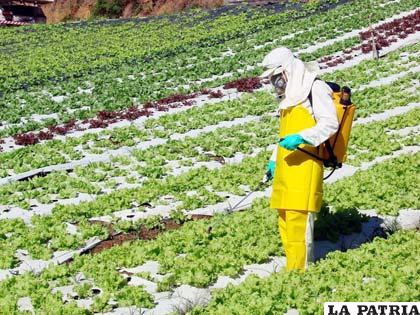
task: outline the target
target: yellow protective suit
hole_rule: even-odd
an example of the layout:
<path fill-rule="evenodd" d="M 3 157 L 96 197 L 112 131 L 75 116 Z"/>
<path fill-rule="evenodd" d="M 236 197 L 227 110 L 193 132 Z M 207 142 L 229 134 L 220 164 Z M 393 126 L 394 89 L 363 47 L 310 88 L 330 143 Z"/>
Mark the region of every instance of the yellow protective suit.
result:
<path fill-rule="evenodd" d="M 309 262 L 313 261 L 313 244 L 314 216 L 313 212 L 294 210 L 278 210 L 279 215 L 278 220 L 279 231 L 287 259 L 286 268 L 288 271 L 293 270 L 305 270 L 308 266 Z"/>
<path fill-rule="evenodd" d="M 282 241 L 286 254 L 288 270 L 298 269 L 305 270 L 311 258 L 313 222 L 313 214 L 320 210 L 323 194 L 323 163 L 305 153 L 298 150 L 290 151 L 278 146 L 276 163 L 270 207 L 279 210 L 279 229 Z M 281 110 L 279 134 L 280 138 L 297 133 L 307 128 L 315 126 L 315 120 L 304 107 L 300 104 Z M 306 145 L 301 145 L 305 150 L 318 155 L 318 147 Z"/>
<path fill-rule="evenodd" d="M 323 194 L 322 183 L 323 185 L 323 163 L 305 153 L 298 150 L 290 151 L 279 146 L 277 152 L 276 165 L 273 184 L 273 189 L 270 206 L 272 208 L 279 209 L 303 210 L 307 211 L 318 212 L 321 205 Z M 299 105 L 282 110 L 280 114 L 280 124 L 279 137 L 282 138 L 290 134 L 294 134 L 311 127 L 315 126 L 315 121 L 308 111 L 299 104 Z M 314 154 L 318 155 L 318 147 L 306 145 L 301 145 L 305 150 Z"/>

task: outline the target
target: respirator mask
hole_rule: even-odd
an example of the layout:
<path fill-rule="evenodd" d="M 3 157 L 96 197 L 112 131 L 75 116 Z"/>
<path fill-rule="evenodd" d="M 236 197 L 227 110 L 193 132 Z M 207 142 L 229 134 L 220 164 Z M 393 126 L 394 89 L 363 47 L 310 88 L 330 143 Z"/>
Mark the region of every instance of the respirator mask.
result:
<path fill-rule="evenodd" d="M 275 90 L 276 94 L 278 97 L 279 98 L 283 97 L 285 95 L 285 91 L 287 83 L 287 81 L 284 73 L 283 72 L 270 77 L 270 81 Z"/>

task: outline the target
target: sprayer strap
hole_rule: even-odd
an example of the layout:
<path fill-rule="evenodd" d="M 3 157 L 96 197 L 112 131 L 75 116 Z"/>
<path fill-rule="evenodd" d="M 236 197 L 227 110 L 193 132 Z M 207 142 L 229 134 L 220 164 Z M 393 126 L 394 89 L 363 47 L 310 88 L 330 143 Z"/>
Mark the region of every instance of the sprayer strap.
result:
<path fill-rule="evenodd" d="M 336 159 L 333 149 L 329 140 L 328 138 L 324 143 L 326 148 L 329 155 L 329 158 L 333 160 L 337 160 Z"/>
<path fill-rule="evenodd" d="M 304 149 L 298 147 L 297 149 L 300 151 L 305 153 L 322 162 L 323 162 L 327 161 L 323 159 L 317 155 L 307 151 Z"/>
<path fill-rule="evenodd" d="M 301 151 L 306 153 L 315 158 L 325 163 L 327 162 L 331 162 L 335 165 L 337 160 L 336 156 L 335 156 L 333 148 L 328 138 L 324 143 L 328 153 L 328 159 L 322 159 L 322 158 L 311 153 L 303 149 L 300 149 Z M 335 91 L 340 89 L 338 85 L 334 83 L 330 82 L 326 82 L 331 88 L 334 92 Z M 313 112 L 312 93 L 312 86 L 309 94 L 308 99 L 310 104 Z M 314 82 L 321 79 L 317 78 L 314 81 Z M 340 130 L 341 125 L 341 121 L 339 127 Z M 335 147 L 335 142 L 334 145 Z"/>

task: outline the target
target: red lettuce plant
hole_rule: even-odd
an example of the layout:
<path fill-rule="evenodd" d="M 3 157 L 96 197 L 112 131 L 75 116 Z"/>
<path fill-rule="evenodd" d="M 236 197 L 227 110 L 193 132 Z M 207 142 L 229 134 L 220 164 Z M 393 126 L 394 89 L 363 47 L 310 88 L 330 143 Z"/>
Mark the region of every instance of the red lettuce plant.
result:
<path fill-rule="evenodd" d="M 39 142 L 39 140 L 38 136 L 34 133 L 22 133 L 24 134 L 19 134 L 14 136 L 13 138 L 14 138 L 16 144 L 19 145 L 27 146 L 28 145 L 33 145 Z"/>
<path fill-rule="evenodd" d="M 224 85 L 224 88 L 227 89 L 235 88 L 240 92 L 251 92 L 261 87 L 262 85 L 260 79 L 257 77 L 252 77 L 250 78 L 245 78 L 230 82 Z"/>

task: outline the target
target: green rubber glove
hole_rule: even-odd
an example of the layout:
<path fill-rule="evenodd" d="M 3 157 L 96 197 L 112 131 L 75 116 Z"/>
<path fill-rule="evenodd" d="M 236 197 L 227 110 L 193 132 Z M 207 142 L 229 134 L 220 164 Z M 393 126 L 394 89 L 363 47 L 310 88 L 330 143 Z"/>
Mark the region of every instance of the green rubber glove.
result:
<path fill-rule="evenodd" d="M 274 174 L 276 163 L 276 162 L 271 160 L 268 162 L 266 175 L 268 180 L 269 180 L 273 179 L 274 175 Z"/>
<path fill-rule="evenodd" d="M 311 144 L 305 140 L 298 134 L 292 134 L 280 139 L 279 144 L 282 147 L 288 150 L 292 150 L 290 151 L 296 150 L 299 145 L 302 144 Z"/>

